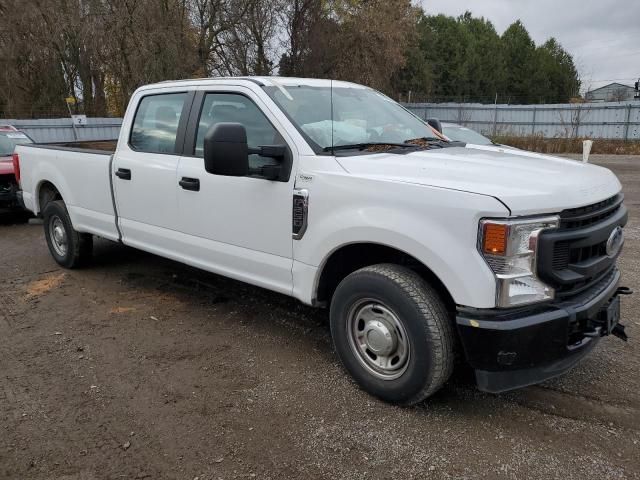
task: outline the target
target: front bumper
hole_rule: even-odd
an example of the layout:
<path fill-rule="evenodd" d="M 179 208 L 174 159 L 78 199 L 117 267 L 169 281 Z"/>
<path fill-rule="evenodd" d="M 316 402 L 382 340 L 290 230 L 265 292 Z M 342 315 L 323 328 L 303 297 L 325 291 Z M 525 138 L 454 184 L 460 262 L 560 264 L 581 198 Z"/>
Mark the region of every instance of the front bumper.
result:
<path fill-rule="evenodd" d="M 602 327 L 606 307 L 621 293 L 629 293 L 619 289 L 620 273 L 614 268 L 602 281 L 580 297 L 559 303 L 510 311 L 465 309 L 459 307 L 456 319 L 459 333 L 467 361 L 475 371 L 478 388 L 483 391 L 498 393 L 539 383 L 567 372 L 592 350 L 601 336 L 610 332 Z"/>

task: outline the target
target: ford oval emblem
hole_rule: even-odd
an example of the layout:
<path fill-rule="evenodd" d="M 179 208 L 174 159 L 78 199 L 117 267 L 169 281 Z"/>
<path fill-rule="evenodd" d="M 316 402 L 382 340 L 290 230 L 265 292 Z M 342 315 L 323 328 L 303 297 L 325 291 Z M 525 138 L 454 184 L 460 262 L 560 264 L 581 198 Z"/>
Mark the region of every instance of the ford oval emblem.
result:
<path fill-rule="evenodd" d="M 606 252 L 607 256 L 611 258 L 616 257 L 619 253 L 621 249 L 624 242 L 624 236 L 623 229 L 618 225 L 611 233 L 607 241 L 606 246 Z"/>

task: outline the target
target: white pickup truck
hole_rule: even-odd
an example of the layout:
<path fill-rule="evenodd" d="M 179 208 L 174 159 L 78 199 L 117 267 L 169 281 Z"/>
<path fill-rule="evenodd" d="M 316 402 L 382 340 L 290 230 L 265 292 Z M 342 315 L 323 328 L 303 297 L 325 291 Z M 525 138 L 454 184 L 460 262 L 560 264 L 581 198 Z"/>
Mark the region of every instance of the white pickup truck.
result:
<path fill-rule="evenodd" d="M 490 392 L 501 392 L 537 383 L 568 371 L 595 346 L 601 336 L 611 334 L 627 339 L 619 321 L 620 295 L 632 292 L 621 286 L 616 260 L 622 247 L 627 214 L 619 181 L 609 170 L 592 165 L 515 150 L 480 149 L 444 140 L 434 129 L 383 94 L 362 86 L 338 81 L 265 77 L 180 80 L 141 87 L 131 98 L 115 152 L 46 145 L 19 146 L 14 159 L 26 208 L 43 217 L 47 243 L 56 262 L 71 269 L 90 259 L 94 235 L 291 296 L 310 306 L 328 307 L 335 350 L 348 371 L 366 391 L 390 402 L 409 406 L 436 392 L 451 375 L 456 357 L 463 358 L 474 370 L 478 388 Z"/>

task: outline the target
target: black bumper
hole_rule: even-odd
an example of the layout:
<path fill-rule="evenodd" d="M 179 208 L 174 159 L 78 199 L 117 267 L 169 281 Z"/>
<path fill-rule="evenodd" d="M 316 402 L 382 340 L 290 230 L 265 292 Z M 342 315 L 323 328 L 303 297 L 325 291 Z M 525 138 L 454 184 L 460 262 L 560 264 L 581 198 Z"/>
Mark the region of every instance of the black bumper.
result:
<path fill-rule="evenodd" d="M 19 203 L 17 195 L 18 191 L 18 187 L 13 178 L 13 176 L 6 175 L 2 175 L 0 178 L 0 208 L 5 209 L 15 209 L 19 207 Z"/>
<path fill-rule="evenodd" d="M 607 308 L 619 293 L 620 273 L 615 269 L 590 292 L 572 300 L 550 305 L 513 311 L 458 309 L 457 325 L 467 361 L 475 371 L 478 389 L 492 393 L 498 393 L 539 383 L 567 372 L 592 350 L 601 336 L 610 332 L 602 327 Z"/>
<path fill-rule="evenodd" d="M 21 209 L 26 209 L 26 208 L 23 197 L 23 192 L 20 190 L 16 192 L 16 201 L 18 205 Z"/>

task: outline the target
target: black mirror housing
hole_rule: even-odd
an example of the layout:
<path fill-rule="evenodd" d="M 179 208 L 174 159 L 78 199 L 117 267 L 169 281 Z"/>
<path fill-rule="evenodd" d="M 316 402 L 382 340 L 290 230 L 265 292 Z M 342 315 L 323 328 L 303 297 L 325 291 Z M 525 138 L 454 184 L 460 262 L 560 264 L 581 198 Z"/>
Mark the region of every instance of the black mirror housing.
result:
<path fill-rule="evenodd" d="M 427 124 L 434 128 L 436 130 L 440 133 L 443 133 L 443 130 L 442 125 L 439 119 L 435 118 L 429 118 L 431 119 L 427 119 Z"/>
<path fill-rule="evenodd" d="M 208 131 L 204 138 L 204 157 L 205 169 L 208 173 L 226 176 L 247 176 L 249 172 L 249 150 L 247 142 L 247 136 L 245 127 L 241 124 L 237 123 L 217 123 Z"/>
<path fill-rule="evenodd" d="M 258 147 L 255 152 L 251 151 L 249 153 L 256 153 L 264 157 L 268 157 L 276 159 L 281 159 L 285 157 L 287 152 L 287 148 L 286 145 L 265 145 Z"/>

